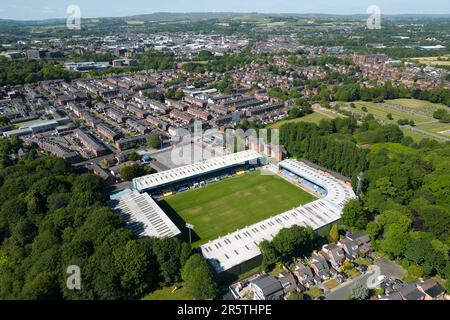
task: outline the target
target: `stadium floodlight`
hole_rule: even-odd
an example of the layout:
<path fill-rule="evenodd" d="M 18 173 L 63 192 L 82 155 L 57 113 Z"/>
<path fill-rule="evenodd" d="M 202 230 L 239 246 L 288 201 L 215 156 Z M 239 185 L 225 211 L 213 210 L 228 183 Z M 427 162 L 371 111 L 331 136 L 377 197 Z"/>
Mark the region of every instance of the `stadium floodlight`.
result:
<path fill-rule="evenodd" d="M 194 225 L 186 223 L 186 227 L 189 231 L 189 242 L 191 245 L 191 230 L 195 229 L 194 228 Z"/>

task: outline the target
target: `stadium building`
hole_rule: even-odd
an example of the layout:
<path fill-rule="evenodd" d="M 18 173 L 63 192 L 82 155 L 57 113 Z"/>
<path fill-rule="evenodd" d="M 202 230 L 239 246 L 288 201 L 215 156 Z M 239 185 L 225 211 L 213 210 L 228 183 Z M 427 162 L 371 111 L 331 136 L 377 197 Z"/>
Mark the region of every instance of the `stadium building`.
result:
<path fill-rule="evenodd" d="M 218 273 L 241 274 L 261 264 L 261 253 L 258 245 L 265 240 L 271 241 L 282 229 L 291 227 L 295 225 L 306 227 L 310 227 L 314 230 L 318 230 L 327 226 L 340 219 L 343 207 L 348 201 L 356 197 L 350 185 L 338 179 L 329 173 L 309 166 L 302 162 L 288 159 L 283 161 L 278 164 L 282 176 L 291 181 L 311 190 L 320 197 L 320 199 L 270 218 L 207 243 L 200 247 L 204 257 L 209 260 L 214 269 Z"/>
<path fill-rule="evenodd" d="M 261 156 L 256 152 L 252 151 L 244 151 L 238 153 L 232 154 L 153 174 L 134 179 L 133 182 L 133 190 L 127 189 L 110 196 L 109 206 L 125 219 L 126 224 L 137 236 L 144 237 L 156 237 L 161 238 L 178 236 L 181 232 L 177 227 L 152 198 L 151 195 L 157 196 L 173 194 L 169 190 L 184 191 L 190 188 L 202 185 L 230 174 L 237 171 L 242 172 L 247 169 L 260 165 L 260 160 Z"/>
<path fill-rule="evenodd" d="M 237 169 L 248 169 L 252 167 L 258 167 L 261 163 L 261 155 L 255 151 L 249 150 L 219 157 L 157 173 L 137 178 L 133 180 L 133 188 L 141 193 L 147 192 L 156 196 L 170 192 L 169 190 L 181 190 L 216 179 L 222 175 L 227 175 Z"/>
<path fill-rule="evenodd" d="M 272 240 L 282 229 L 291 227 L 295 225 L 311 228 L 316 231 L 326 227 L 340 219 L 343 207 L 349 200 L 357 198 L 349 182 L 339 175 L 335 175 L 316 166 L 305 162 L 288 159 L 278 163 L 278 175 L 292 183 L 315 194 L 319 199 L 310 203 L 297 207 L 206 243 L 200 246 L 201 253 L 211 264 L 217 273 L 225 276 L 229 274 L 241 274 L 261 264 L 262 259 L 259 244 L 265 240 Z M 116 203 L 113 207 L 122 213 L 131 227 L 138 235 L 162 237 L 179 235 L 180 231 L 151 197 L 168 196 L 175 192 L 181 192 L 222 178 L 234 173 L 239 173 L 264 164 L 262 157 L 259 153 L 253 150 L 247 150 L 141 177 L 133 180 L 133 190 L 129 194 L 118 196 L 114 199 Z"/>
<path fill-rule="evenodd" d="M 116 194 L 114 194 L 110 197 L 109 206 L 113 208 L 125 221 L 127 227 L 133 231 L 137 236 L 144 237 L 158 237 L 156 238 L 173 237 L 179 235 L 180 231 L 153 199 L 146 193 L 142 194 L 128 189 Z"/>

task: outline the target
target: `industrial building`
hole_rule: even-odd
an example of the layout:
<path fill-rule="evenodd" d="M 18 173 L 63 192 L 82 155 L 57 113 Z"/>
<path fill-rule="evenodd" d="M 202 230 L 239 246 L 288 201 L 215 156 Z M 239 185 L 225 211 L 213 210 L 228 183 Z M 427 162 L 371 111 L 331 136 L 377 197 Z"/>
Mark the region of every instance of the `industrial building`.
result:
<path fill-rule="evenodd" d="M 56 129 L 58 126 L 66 124 L 70 122 L 70 119 L 67 117 L 57 119 L 53 120 L 44 120 L 46 121 L 41 120 L 29 125 L 23 125 L 18 129 L 4 132 L 3 135 L 6 137 L 20 136 L 40 133 L 50 131 Z"/>

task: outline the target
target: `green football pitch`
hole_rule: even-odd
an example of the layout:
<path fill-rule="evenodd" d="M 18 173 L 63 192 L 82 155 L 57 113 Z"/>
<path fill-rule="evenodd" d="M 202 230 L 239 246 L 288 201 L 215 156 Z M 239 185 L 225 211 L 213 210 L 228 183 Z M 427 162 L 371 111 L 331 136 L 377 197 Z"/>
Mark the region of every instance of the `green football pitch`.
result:
<path fill-rule="evenodd" d="M 182 232 L 182 236 L 185 240 L 189 239 L 185 224 L 193 224 L 195 228 L 192 237 L 193 246 L 197 246 L 224 235 L 289 210 L 300 205 L 314 201 L 316 198 L 298 187 L 275 175 L 263 175 L 259 170 L 254 172 L 213 183 L 201 188 L 174 195 L 159 204 Z"/>

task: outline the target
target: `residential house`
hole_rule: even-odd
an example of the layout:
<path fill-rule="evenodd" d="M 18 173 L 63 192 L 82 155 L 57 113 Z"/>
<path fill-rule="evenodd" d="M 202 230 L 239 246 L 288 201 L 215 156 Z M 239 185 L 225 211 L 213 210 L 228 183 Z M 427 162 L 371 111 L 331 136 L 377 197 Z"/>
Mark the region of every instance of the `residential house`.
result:
<path fill-rule="evenodd" d="M 348 235 L 347 233 L 347 238 L 353 241 L 355 241 L 358 246 L 359 253 L 360 252 L 366 254 L 371 252 L 372 251 L 371 242 L 369 236 L 365 235 L 366 234 L 353 233 L 349 233 Z"/>
<path fill-rule="evenodd" d="M 345 260 L 345 254 L 343 248 L 337 245 L 333 244 L 327 244 L 322 247 L 322 250 L 318 253 L 326 259 L 335 270 L 338 270 L 342 265 Z"/>
<path fill-rule="evenodd" d="M 426 295 L 421 291 L 418 288 L 415 283 L 408 283 L 398 291 L 404 300 L 424 300 Z"/>
<path fill-rule="evenodd" d="M 348 259 L 354 259 L 358 258 L 359 254 L 359 247 L 356 241 L 352 240 L 348 238 L 344 238 L 344 239 L 339 240 L 337 244 L 338 246 L 342 247 Z"/>
<path fill-rule="evenodd" d="M 289 272 L 282 272 L 279 277 L 278 279 L 281 283 L 284 293 L 285 296 L 290 293 L 294 291 L 297 291 L 298 287 L 297 283 L 294 276 Z"/>
<path fill-rule="evenodd" d="M 378 300 L 403 300 L 403 298 L 399 292 L 396 291 L 389 294 L 383 295 L 380 296 Z"/>
<path fill-rule="evenodd" d="M 281 282 L 276 278 L 272 276 L 268 275 L 262 275 L 262 276 L 250 282 L 250 287 L 254 294 L 254 300 L 281 300 L 284 294 L 284 290 Z"/>
<path fill-rule="evenodd" d="M 301 263 L 297 263 L 296 266 L 295 271 L 294 273 L 298 280 L 301 285 L 306 288 L 310 288 L 315 285 L 314 276 L 312 271 L 310 267 L 305 265 Z"/>
<path fill-rule="evenodd" d="M 322 280 L 326 280 L 330 278 L 330 270 L 327 262 L 325 258 L 322 256 L 316 253 L 314 253 L 310 261 L 310 265 L 316 276 Z"/>
<path fill-rule="evenodd" d="M 432 279 L 429 279 L 424 281 L 417 283 L 417 286 L 418 290 L 425 294 L 425 300 L 444 300 L 445 290 L 436 280 Z"/>

